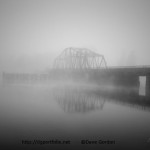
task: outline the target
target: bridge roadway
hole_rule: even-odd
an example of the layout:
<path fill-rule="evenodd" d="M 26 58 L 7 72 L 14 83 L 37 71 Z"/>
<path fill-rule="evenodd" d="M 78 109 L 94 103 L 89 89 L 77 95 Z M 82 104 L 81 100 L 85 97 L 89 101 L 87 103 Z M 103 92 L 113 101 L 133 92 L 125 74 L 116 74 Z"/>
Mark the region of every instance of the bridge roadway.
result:
<path fill-rule="evenodd" d="M 128 75 L 126 74 L 141 76 L 150 76 L 150 66 L 146 65 L 148 66 L 109 66 L 106 68 L 96 68 L 88 69 L 90 68 L 84 69 L 53 69 L 50 71 L 59 72 L 79 72 L 77 73 L 82 72 L 97 72 L 101 74 L 104 74 L 102 73 L 111 75 L 114 74 L 124 74 Z"/>
<path fill-rule="evenodd" d="M 108 69 L 104 69 L 102 70 L 106 70 L 110 73 L 116 73 L 116 74 L 120 73 L 123 74 L 121 73 L 126 74 L 131 74 L 129 75 L 133 74 L 131 75 L 146 76 L 150 76 L 150 66 L 146 65 L 148 66 L 117 66 L 119 67 L 115 66 L 114 67 L 112 66 L 106 68 Z"/>
<path fill-rule="evenodd" d="M 96 68 L 90 69 L 53 69 L 50 71 L 53 75 L 53 73 L 59 74 L 60 77 L 63 73 L 65 73 L 70 74 L 68 73 L 72 74 L 70 75 L 88 73 L 92 75 L 93 74 L 98 74 L 98 76 L 103 76 L 103 75 L 108 77 L 115 76 L 139 76 L 137 77 L 142 76 L 150 76 L 150 66 L 123 66 L 125 67 L 119 66 L 120 67 L 113 66 L 109 66 L 111 67 L 96 69 L 98 68 L 94 69 Z"/>

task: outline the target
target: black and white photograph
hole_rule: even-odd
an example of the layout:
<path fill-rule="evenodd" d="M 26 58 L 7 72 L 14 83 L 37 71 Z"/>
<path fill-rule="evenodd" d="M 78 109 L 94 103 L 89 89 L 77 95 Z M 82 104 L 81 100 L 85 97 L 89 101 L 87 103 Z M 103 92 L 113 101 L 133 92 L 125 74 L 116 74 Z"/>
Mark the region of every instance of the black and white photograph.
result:
<path fill-rule="evenodd" d="M 150 150 L 150 0 L 0 0 L 0 150 L 18 150 L 60 150 L 65 149 L 72 150 L 76 149 L 87 150 L 119 150 L 123 149 L 142 150 Z"/>

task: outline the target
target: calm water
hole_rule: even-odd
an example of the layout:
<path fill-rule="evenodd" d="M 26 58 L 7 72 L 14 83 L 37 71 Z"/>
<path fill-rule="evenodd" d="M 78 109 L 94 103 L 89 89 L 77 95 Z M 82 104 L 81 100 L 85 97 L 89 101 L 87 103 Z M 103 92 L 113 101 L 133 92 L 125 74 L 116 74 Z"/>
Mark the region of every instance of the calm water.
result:
<path fill-rule="evenodd" d="M 150 147 L 150 99 L 144 96 L 140 96 L 133 89 L 122 89 L 118 87 L 99 87 L 92 85 L 91 86 L 85 85 L 68 85 L 62 84 L 58 85 L 44 84 L 19 84 L 13 85 L 1 84 L 0 91 L 0 116 L 1 120 L 0 127 L 1 133 L 0 135 L 2 146 L 8 147 L 8 146 L 24 149 L 30 149 L 35 148 L 44 149 L 65 147 L 66 148 L 77 148 L 79 147 L 87 149 L 97 148 L 108 149 L 125 147 L 128 148 L 146 148 Z M 71 140 L 71 145 L 51 145 L 53 144 L 45 145 L 28 145 L 22 144 L 22 140 L 56 140 L 54 139 L 63 140 Z M 82 145 L 81 140 L 97 141 L 100 140 L 114 140 L 115 144 L 110 145 L 104 144 L 103 145 L 97 144 L 92 144 Z"/>

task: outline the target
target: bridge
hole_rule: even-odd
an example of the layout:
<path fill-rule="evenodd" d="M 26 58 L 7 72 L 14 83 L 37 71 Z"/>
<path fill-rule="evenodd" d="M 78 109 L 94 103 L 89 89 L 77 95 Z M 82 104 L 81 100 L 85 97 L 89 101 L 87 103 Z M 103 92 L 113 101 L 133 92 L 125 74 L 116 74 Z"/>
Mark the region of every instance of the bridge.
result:
<path fill-rule="evenodd" d="M 54 65 L 52 66 L 56 69 L 87 69 L 102 68 L 106 68 L 107 66 L 104 56 L 94 52 L 89 49 L 83 48 L 77 48 L 69 47 L 71 48 L 66 48 L 54 61 Z"/>
<path fill-rule="evenodd" d="M 23 83 L 21 82 L 27 83 L 44 82 L 49 83 L 57 81 L 64 81 L 62 82 L 69 80 L 77 82 L 75 83 L 80 83 L 80 82 L 92 84 L 93 83 L 99 85 L 114 85 L 120 87 L 125 87 L 129 89 L 132 88 L 139 90 L 140 82 L 139 78 L 143 75 L 146 79 L 146 83 L 145 87 L 147 96 L 150 96 L 150 66 L 120 66 L 112 67 L 107 65 L 105 58 L 103 55 L 97 53 L 85 48 L 75 48 L 71 47 L 64 49 L 64 50 L 54 61 L 53 67 L 54 68 L 50 69 L 49 73 L 38 74 L 18 73 L 7 73 L 3 72 L 2 78 L 3 78 L 4 83 Z"/>
<path fill-rule="evenodd" d="M 57 76 L 59 75 L 60 78 L 68 78 L 77 79 L 81 81 L 96 82 L 94 83 L 103 84 L 110 84 L 129 87 L 139 87 L 140 83 L 139 82 L 139 77 L 141 76 L 145 76 L 146 78 L 146 92 L 148 96 L 150 92 L 150 66 L 118 66 L 114 67 L 108 66 L 107 65 L 106 61 L 103 55 L 97 53 L 85 48 L 77 48 L 69 47 L 71 48 L 67 48 L 54 60 L 53 69 L 54 74 Z"/>

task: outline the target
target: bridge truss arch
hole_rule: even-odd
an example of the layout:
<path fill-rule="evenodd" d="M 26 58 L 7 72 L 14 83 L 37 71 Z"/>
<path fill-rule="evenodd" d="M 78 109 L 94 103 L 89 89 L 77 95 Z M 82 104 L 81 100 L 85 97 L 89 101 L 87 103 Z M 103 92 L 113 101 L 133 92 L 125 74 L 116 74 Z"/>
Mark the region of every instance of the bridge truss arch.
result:
<path fill-rule="evenodd" d="M 70 47 L 65 49 L 64 49 L 60 55 L 54 60 L 53 68 L 56 69 L 92 69 L 107 68 L 107 65 L 104 56 L 95 52 L 91 51 L 90 49 L 84 48 L 76 48 Z"/>

